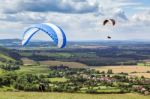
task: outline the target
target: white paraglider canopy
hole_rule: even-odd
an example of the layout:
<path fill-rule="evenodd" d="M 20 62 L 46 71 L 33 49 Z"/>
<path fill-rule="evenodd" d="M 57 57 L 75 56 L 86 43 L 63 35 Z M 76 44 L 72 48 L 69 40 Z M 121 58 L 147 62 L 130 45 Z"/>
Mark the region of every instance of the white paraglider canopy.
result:
<path fill-rule="evenodd" d="M 66 37 L 64 32 L 61 28 L 54 24 L 50 23 L 44 23 L 40 24 L 36 24 L 31 26 L 26 29 L 23 36 L 22 45 L 27 45 L 30 40 L 34 34 L 38 33 L 39 30 L 40 32 L 40 30 L 44 32 L 50 36 L 55 44 L 57 44 L 58 47 L 61 48 L 65 47 L 66 43 Z"/>

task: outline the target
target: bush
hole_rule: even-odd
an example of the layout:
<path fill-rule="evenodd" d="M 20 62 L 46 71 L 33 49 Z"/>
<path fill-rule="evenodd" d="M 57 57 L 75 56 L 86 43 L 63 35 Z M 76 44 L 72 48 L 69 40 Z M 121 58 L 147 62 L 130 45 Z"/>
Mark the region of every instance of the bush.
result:
<path fill-rule="evenodd" d="M 27 84 L 26 86 L 25 84 L 24 91 L 39 91 L 38 85 L 37 87 L 35 84 Z"/>
<path fill-rule="evenodd" d="M 107 74 L 113 74 L 113 73 L 112 69 L 108 69 Z"/>

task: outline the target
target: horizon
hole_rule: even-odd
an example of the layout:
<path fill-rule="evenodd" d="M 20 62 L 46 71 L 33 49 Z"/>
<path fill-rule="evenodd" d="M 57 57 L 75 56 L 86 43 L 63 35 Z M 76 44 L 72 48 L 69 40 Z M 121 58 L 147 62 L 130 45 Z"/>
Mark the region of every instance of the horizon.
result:
<path fill-rule="evenodd" d="M 70 40 L 66 42 L 99 42 L 97 43 L 102 42 L 120 42 L 118 41 L 123 42 L 150 42 L 150 40 L 144 40 L 136 39 L 130 40 L 131 39 L 127 40 Z M 44 40 L 34 39 L 29 42 L 53 42 L 50 40 Z M 9 39 L 0 39 L 1 40 L 20 40 L 20 41 L 23 39 L 15 38 L 9 38 L 11 39 L 7 38 Z"/>

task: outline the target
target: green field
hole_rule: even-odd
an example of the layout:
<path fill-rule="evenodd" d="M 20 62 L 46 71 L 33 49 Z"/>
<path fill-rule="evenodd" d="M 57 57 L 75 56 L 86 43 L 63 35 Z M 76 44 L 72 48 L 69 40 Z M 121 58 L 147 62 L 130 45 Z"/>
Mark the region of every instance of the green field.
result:
<path fill-rule="evenodd" d="M 65 78 L 50 78 L 48 79 L 52 82 L 66 82 L 68 80 Z"/>
<path fill-rule="evenodd" d="M 70 62 L 56 61 L 49 60 L 47 61 L 40 61 L 41 66 L 42 65 L 49 66 L 57 66 L 62 65 L 67 66 L 71 68 L 83 68 L 87 66 L 87 65 L 77 62 Z"/>
<path fill-rule="evenodd" d="M 34 66 L 30 65 L 32 66 L 22 66 L 20 70 L 17 70 L 18 73 L 26 73 L 39 74 L 45 74 L 50 72 L 47 66 L 37 65 L 38 66 L 34 65 L 36 66 L 32 65 Z"/>
<path fill-rule="evenodd" d="M 86 94 L 80 94 L 64 93 L 46 93 L 30 92 L 0 92 L 0 99 L 150 99 L 150 96 L 145 96 L 137 94 L 108 94 L 110 95 L 104 94 L 97 95 L 95 94 L 96 95 Z"/>

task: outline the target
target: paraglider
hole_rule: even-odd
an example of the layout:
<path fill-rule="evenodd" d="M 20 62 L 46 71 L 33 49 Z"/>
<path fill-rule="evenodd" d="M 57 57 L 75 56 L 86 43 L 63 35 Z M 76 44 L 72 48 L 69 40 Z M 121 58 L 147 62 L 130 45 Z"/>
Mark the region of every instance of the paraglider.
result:
<path fill-rule="evenodd" d="M 111 23 L 114 27 L 116 23 L 117 22 L 113 19 L 107 19 L 103 21 L 103 26 L 104 26 L 109 23 Z M 111 39 L 111 36 L 107 36 L 108 39 Z"/>
<path fill-rule="evenodd" d="M 23 46 L 28 44 L 28 43 L 34 34 L 39 33 L 37 32 L 42 31 L 50 36 L 55 44 L 60 48 L 61 48 L 65 47 L 66 43 L 66 37 L 64 32 L 61 28 L 54 24 L 50 23 L 44 23 L 40 24 L 36 24 L 31 26 L 27 28 L 24 32 L 22 43 Z"/>

